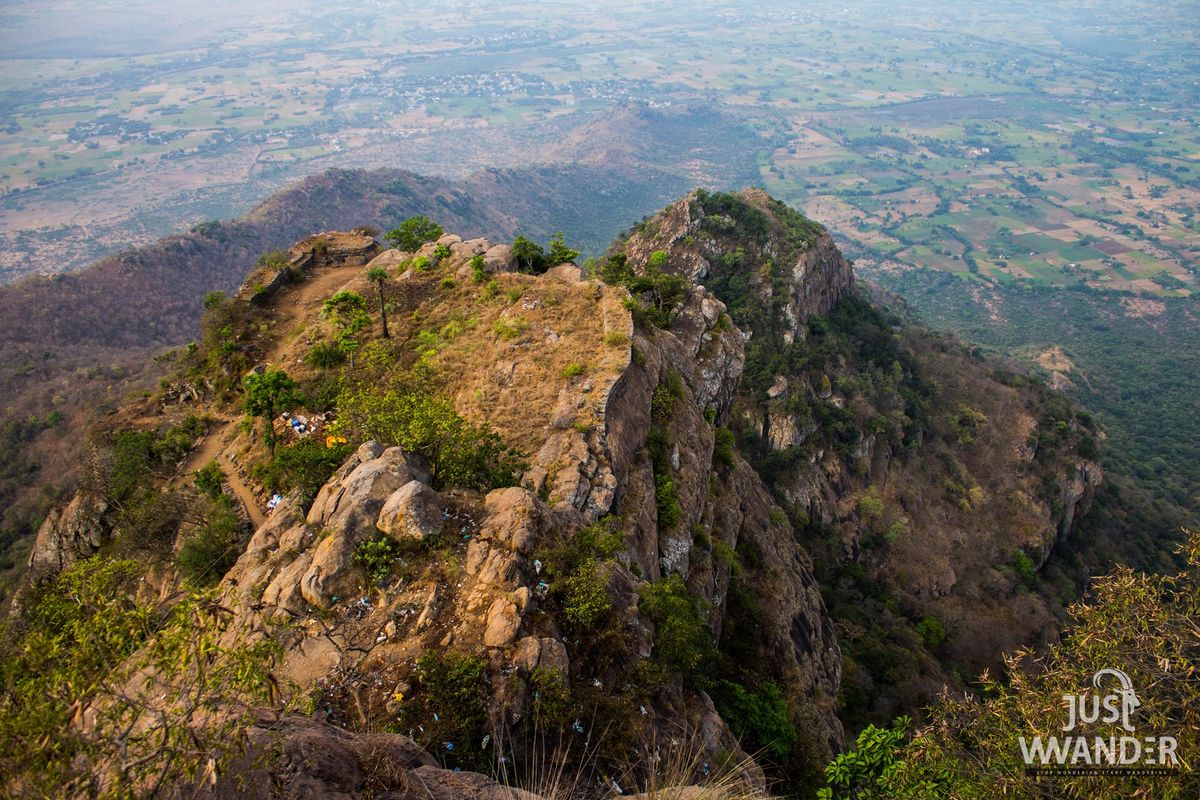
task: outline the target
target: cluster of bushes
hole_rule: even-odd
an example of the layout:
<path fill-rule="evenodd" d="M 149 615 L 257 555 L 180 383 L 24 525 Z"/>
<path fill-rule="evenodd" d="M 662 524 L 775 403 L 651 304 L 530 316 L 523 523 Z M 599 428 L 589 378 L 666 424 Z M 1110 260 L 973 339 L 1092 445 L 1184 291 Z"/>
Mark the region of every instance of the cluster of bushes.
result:
<path fill-rule="evenodd" d="M 981 694 L 948 696 L 929 710 L 930 720 L 910 741 L 907 736 L 908 718 L 897 719 L 891 727 L 869 727 L 860 734 L 856 748 L 837 757 L 826 769 L 827 786 L 818 796 L 830 800 L 875 797 L 929 800 L 969 797 L 1045 797 L 1046 781 L 1028 772 L 1021 750 L 1013 744 L 1021 736 L 1030 737 L 1029 720 L 1045 718 L 1045 709 L 1060 709 L 1062 697 L 1092 684 L 1095 671 L 1111 665 L 1113 653 L 1121 653 L 1120 668 L 1138 689 L 1139 697 L 1177 740 L 1177 752 L 1182 761 L 1200 745 L 1200 682 L 1162 653 L 1188 653 L 1200 644 L 1195 621 L 1196 608 L 1200 608 L 1200 537 L 1193 533 L 1180 551 L 1187 565 L 1175 575 L 1145 575 L 1123 566 L 1092 584 L 1090 601 L 1071 607 L 1070 633 L 1037 660 L 1029 651 L 1018 656 L 1003 680 L 984 678 Z M 1058 776 L 1053 782 L 1053 796 L 1073 799 L 1133 796 L 1146 790 L 1145 779 L 1134 770 L 1127 774 Z M 1183 764 L 1154 777 L 1154 796 L 1169 797 L 1194 796 L 1199 785 L 1195 772 Z M 1127 735 L 1118 724 L 1097 723 L 1079 735 L 1102 737 Z"/>
<path fill-rule="evenodd" d="M 401 729 L 412 732 L 416 741 L 440 759 L 446 767 L 486 772 L 491 765 L 491 758 L 480 744 L 488 719 L 488 700 L 487 661 L 483 656 L 455 650 L 435 651 L 429 650 L 418 657 L 416 673 L 419 689 L 412 698 L 394 698 L 402 702 L 399 722 Z"/>
<path fill-rule="evenodd" d="M 664 328 L 670 327 L 673 312 L 686 296 L 687 284 L 686 279 L 663 270 L 668 259 L 664 250 L 654 252 L 640 275 L 636 274 L 623 253 L 614 253 L 605 258 L 596 269 L 596 273 L 606 284 L 626 287 L 632 296 L 625 303 L 636 324 L 643 329 Z"/>
<path fill-rule="evenodd" d="M 294 443 L 276 449 L 266 461 L 255 464 L 251 469 L 251 475 L 269 493 L 297 492 L 303 506 L 308 506 L 324 484 L 353 451 L 353 446 L 347 443 L 338 443 L 331 447 L 312 437 L 298 438 Z"/>
<path fill-rule="evenodd" d="M 412 370 L 386 373 L 383 377 L 372 375 L 370 370 L 362 370 L 343 386 L 337 402 L 338 413 L 337 430 L 356 440 L 374 440 L 391 443 L 424 457 L 428 463 L 435 486 L 472 488 L 483 491 L 517 484 L 525 465 L 524 456 L 504 443 L 500 436 L 485 423 L 468 420 L 457 413 L 451 400 L 440 393 L 431 373 L 419 365 Z"/>
<path fill-rule="evenodd" d="M 189 344 L 181 361 L 183 377 L 197 380 L 203 388 L 211 388 L 213 398 L 222 403 L 233 398 L 240 388 L 240 378 L 254 363 L 254 332 L 263 315 L 262 309 L 226 296 L 224 292 L 214 291 L 207 294 L 203 301 L 204 310 L 201 319 L 201 337 L 199 341 Z"/>
<path fill-rule="evenodd" d="M 112 526 L 121 532 L 123 544 L 135 549 L 162 549 L 169 547 L 186 510 L 186 500 L 178 491 L 162 491 L 160 485 L 173 473 L 184 456 L 207 430 L 208 421 L 190 414 L 177 424 L 156 431 L 142 430 L 119 430 L 100 437 L 94 443 L 96 456 L 86 480 L 88 487 L 106 500 Z"/>
<path fill-rule="evenodd" d="M 0 765 L 8 785 L 31 797 L 87 796 L 103 785 L 103 796 L 135 797 L 198 781 L 205 768 L 221 771 L 227 761 L 241 754 L 237 747 L 248 721 L 237 709 L 268 705 L 277 706 L 278 681 L 270 674 L 280 648 L 269 640 L 230 647 L 220 641 L 229 612 L 209 594 L 188 593 L 167 609 L 142 590 L 143 563 L 98 554 L 32 586 L 19 615 L 5 620 L 0 633 L 0 695 L 14 712 L 0 715 Z M 152 698 L 135 691 L 151 670 L 156 677 Z M 80 709 L 88 709 L 87 725 L 78 724 Z M 229 711 L 216 718 L 209 711 L 218 708 Z M 201 715 L 209 721 L 203 726 L 194 723 Z"/>
<path fill-rule="evenodd" d="M 189 535 L 185 538 L 176 556 L 176 566 L 181 576 L 193 587 L 203 588 L 218 582 L 233 565 L 240 554 L 244 539 L 242 522 L 237 512 L 233 499 L 222 493 L 211 497 L 197 510 L 203 522 Z"/>
<path fill-rule="evenodd" d="M 512 245 L 512 254 L 519 272 L 534 274 L 540 274 L 557 265 L 574 262 L 579 256 L 579 251 L 566 246 L 562 232 L 555 232 L 546 249 L 524 236 L 517 236 Z"/>

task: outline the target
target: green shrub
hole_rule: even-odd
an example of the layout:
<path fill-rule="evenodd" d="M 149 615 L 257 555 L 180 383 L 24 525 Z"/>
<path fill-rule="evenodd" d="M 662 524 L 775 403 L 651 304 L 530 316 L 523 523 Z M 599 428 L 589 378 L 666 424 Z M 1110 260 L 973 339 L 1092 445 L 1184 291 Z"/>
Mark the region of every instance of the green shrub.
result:
<path fill-rule="evenodd" d="M 585 365 L 575 362 L 573 362 L 563 369 L 562 374 L 563 377 L 569 379 L 576 377 L 583 374 L 585 370 Z"/>
<path fill-rule="evenodd" d="M 929 647 L 937 647 L 945 641 L 946 633 L 944 626 L 936 617 L 930 616 L 925 616 L 917 623 L 916 628 L 926 646 Z"/>
<path fill-rule="evenodd" d="M 652 658 L 659 666 L 693 680 L 703 680 L 701 668 L 711 663 L 715 654 L 711 633 L 701 616 L 699 602 L 688 590 L 682 579 L 675 573 L 661 580 L 644 585 L 638 589 L 640 598 L 639 609 L 656 625 Z"/>
<path fill-rule="evenodd" d="M 884 501 L 875 487 L 871 485 L 858 501 L 858 508 L 861 515 L 868 520 L 875 520 L 881 518 L 885 511 L 885 506 Z"/>
<path fill-rule="evenodd" d="M 386 581 L 402 554 L 403 550 L 399 543 L 386 535 L 380 534 L 363 541 L 356 546 L 352 561 L 363 568 L 369 587 L 378 586 Z"/>
<path fill-rule="evenodd" d="M 682 520 L 683 512 L 677 493 L 674 479 L 666 473 L 655 474 L 655 492 L 658 526 L 663 530 L 668 530 L 674 527 Z"/>
<path fill-rule="evenodd" d="M 413 729 L 418 742 L 437 757 L 448 767 L 479 770 L 486 769 L 490 760 L 479 745 L 487 731 L 487 661 L 484 657 L 453 650 L 439 652 L 427 651 L 417 659 L 418 693 L 402 705 L 401 722 L 409 729 Z"/>
<path fill-rule="evenodd" d="M 741 563 L 736 550 L 723 540 L 718 539 L 713 542 L 712 550 L 715 561 L 726 566 L 736 575 L 741 572 Z"/>
<path fill-rule="evenodd" d="M 447 290 L 455 288 L 457 284 L 454 278 L 448 276 L 441 279 L 439 283 L 439 287 L 444 290 Z"/>
<path fill-rule="evenodd" d="M 510 318 L 501 317 L 496 319 L 493 326 L 493 332 L 502 339 L 507 340 L 515 339 L 528 329 L 528 322 L 522 318 L 518 317 Z"/>
<path fill-rule="evenodd" d="M 391 443 L 423 456 L 429 464 L 434 484 L 439 488 L 460 487 L 482 490 L 516 485 L 525 463 L 522 454 L 504 444 L 501 438 L 485 423 L 472 422 L 459 415 L 450 399 L 438 393 L 428 372 L 414 371 L 393 376 L 383 384 L 366 376 L 360 381 L 344 386 L 339 396 L 337 428 L 358 439 Z"/>
<path fill-rule="evenodd" d="M 569 716 L 572 706 L 572 698 L 563 675 L 559 671 L 538 666 L 529 675 L 529 684 L 533 697 L 534 726 L 541 732 L 557 730 L 570 722 Z"/>
<path fill-rule="evenodd" d="M 486 268 L 486 264 L 484 256 L 480 255 L 475 255 L 469 262 L 469 266 L 471 267 L 473 280 L 477 283 L 485 283 L 488 279 L 489 274 Z"/>
<path fill-rule="evenodd" d="M 722 679 L 713 692 L 713 700 L 722 717 L 739 737 L 743 737 L 742 746 L 752 752 L 759 750 L 777 765 L 786 765 L 791 758 L 793 746 L 798 738 L 797 730 L 791 721 L 788 705 L 777 685 L 767 681 L 751 691 L 739 683 Z"/>
<path fill-rule="evenodd" d="M 254 465 L 251 469 L 251 475 L 262 484 L 268 492 L 297 492 L 302 506 L 308 507 L 320 489 L 353 451 L 353 446 L 349 444 L 338 444 L 332 447 L 326 447 L 323 441 L 313 437 L 305 437 L 288 446 L 277 448 L 268 461 Z"/>
<path fill-rule="evenodd" d="M 598 269 L 598 275 L 603 282 L 609 285 L 618 286 L 627 285 L 634 277 L 634 272 L 628 263 L 627 256 L 621 252 L 609 256 L 601 263 Z"/>
<path fill-rule="evenodd" d="M 587 630 L 595 626 L 600 619 L 611 610 L 612 605 L 608 590 L 608 569 L 594 558 L 586 561 L 575 571 L 565 578 L 563 588 L 563 614 L 570 623 L 578 629 Z"/>
<path fill-rule="evenodd" d="M 304 357 L 305 364 L 317 369 L 331 369 L 346 361 L 346 352 L 336 344 L 329 342 L 318 342 Z"/>
<path fill-rule="evenodd" d="M 881 728 L 870 725 L 860 733 L 854 749 L 837 756 L 825 769 L 827 786 L 817 791 L 818 800 L 867 800 L 890 797 L 885 778 L 902 752 L 911 720 L 907 717 L 898 717 L 890 728 Z M 940 792 L 924 796 L 939 797 Z"/>
<path fill-rule="evenodd" d="M 947 420 L 952 434 L 957 444 L 964 445 L 973 443 L 981 426 L 987 419 L 983 413 L 965 404 L 959 404 L 956 410 L 947 415 Z"/>
<path fill-rule="evenodd" d="M 445 233 L 442 226 L 423 215 L 416 215 L 405 220 L 396 228 L 391 230 L 385 235 L 385 239 L 398 249 L 410 252 L 417 250 L 425 243 L 437 240 Z"/>
<path fill-rule="evenodd" d="M 176 557 L 176 565 L 180 574 L 190 585 L 200 588 L 212 585 L 219 581 L 238 559 L 241 547 L 241 521 L 234 509 L 231 501 L 223 497 L 223 501 L 214 502 L 206 521 L 197 531 L 185 539 Z"/>
<path fill-rule="evenodd" d="M 543 569 L 566 620 L 575 630 L 586 631 L 595 629 L 612 608 L 608 591 L 609 563 L 623 543 L 623 538 L 611 519 L 606 518 L 581 529 L 572 536 L 562 536 L 551 546 L 539 551 L 538 556 L 544 565 Z"/>
<path fill-rule="evenodd" d="M 223 487 L 225 476 L 218 463 L 214 460 L 197 470 L 193 477 L 193 483 L 200 492 L 214 500 L 220 497 L 223 493 Z"/>
<path fill-rule="evenodd" d="M 451 255 L 450 247 L 446 244 L 438 244 L 434 250 L 434 257 L 439 263 L 443 260 L 448 259 Z"/>
<path fill-rule="evenodd" d="M 624 333 L 617 331 L 613 331 L 606 334 L 603 341 L 605 345 L 615 347 L 620 347 L 628 345 L 630 341 L 629 337 Z"/>
<path fill-rule="evenodd" d="M 1013 554 L 1010 560 L 1009 565 L 1018 578 L 1028 585 L 1033 583 L 1035 576 L 1035 572 L 1034 563 L 1031 557 L 1022 550 L 1017 549 Z"/>
<path fill-rule="evenodd" d="M 732 467 L 734 462 L 734 453 L 735 437 L 732 431 L 727 428 L 720 427 L 715 430 L 714 457 L 714 461 L 727 467 Z"/>

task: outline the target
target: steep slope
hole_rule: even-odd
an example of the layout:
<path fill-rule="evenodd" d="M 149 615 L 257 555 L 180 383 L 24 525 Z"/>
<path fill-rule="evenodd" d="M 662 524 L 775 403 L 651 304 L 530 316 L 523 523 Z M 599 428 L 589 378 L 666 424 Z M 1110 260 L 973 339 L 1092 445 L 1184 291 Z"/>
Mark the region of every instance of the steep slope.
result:
<path fill-rule="evenodd" d="M 758 191 L 722 196 L 697 192 L 645 222 L 611 252 L 643 272 L 656 259 L 661 269 L 699 280 L 728 305 L 735 324 L 749 333 L 746 368 L 732 416 L 739 443 L 772 487 L 806 547 L 819 559 L 818 571 L 849 655 L 842 701 L 847 720 L 884 722 L 902 710 L 918 707 L 956 672 L 968 677 L 999 664 L 999 653 L 1053 634 L 1055 616 L 1077 591 L 1070 582 L 1030 592 L 1053 546 L 1071 533 L 1101 479 L 1093 422 L 1038 385 L 874 306 L 864 293 L 854 291 L 851 270 L 823 229 Z"/>

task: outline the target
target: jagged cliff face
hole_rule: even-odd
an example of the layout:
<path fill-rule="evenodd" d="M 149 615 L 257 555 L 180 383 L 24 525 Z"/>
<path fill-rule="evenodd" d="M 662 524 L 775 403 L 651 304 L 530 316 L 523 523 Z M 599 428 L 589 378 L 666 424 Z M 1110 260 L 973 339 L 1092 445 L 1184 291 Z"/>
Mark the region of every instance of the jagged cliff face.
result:
<path fill-rule="evenodd" d="M 744 743 L 807 775 L 843 745 L 842 723 L 913 711 L 948 678 L 940 660 L 979 667 L 1006 646 L 1035 639 L 1051 620 L 1047 604 L 1023 589 L 1090 502 L 1099 474 L 1078 419 L 1020 378 L 1000 376 L 956 345 L 913 330 L 871 307 L 826 231 L 760 192 L 693 194 L 639 225 L 588 275 L 569 263 L 536 275 L 518 274 L 510 246 L 447 235 L 414 253 L 382 252 L 361 237 L 327 233 L 294 247 L 290 268 L 255 275 L 206 330 L 202 380 L 186 372 L 127 418 L 213 418 L 162 495 L 189 502 L 191 474 L 212 459 L 226 472 L 225 492 L 247 503 L 246 539 L 219 583 L 224 605 L 234 611 L 226 642 L 272 639 L 281 646 L 280 678 L 316 699 L 324 721 L 362 733 L 402 730 L 452 764 L 475 767 L 495 759 L 480 736 L 499 732 L 518 756 L 530 737 L 554 730 L 563 742 L 599 742 L 608 757 L 649 761 L 644 743 L 682 733 L 696 737 L 706 764 L 745 756 Z M 448 480 L 434 448 L 425 456 L 367 432 L 344 399 L 349 388 L 384 387 L 417 374 L 437 376 L 421 390 L 442 396 L 464 420 L 485 420 L 504 443 L 524 453 L 522 468 L 496 488 Z M 314 483 L 292 489 L 265 518 L 269 457 L 258 428 L 238 426 L 240 375 L 269 367 L 285 367 L 306 391 L 289 411 L 314 419 L 326 408 L 339 415 L 349 454 Z M 30 562 L 52 571 L 119 540 L 125 505 L 98 481 L 44 524 Z M 346 291 L 374 301 L 378 290 L 389 313 L 391 339 L 369 318 L 335 365 L 317 366 L 312 354 L 351 333 L 326 301 Z M 303 752 L 321 740 L 359 755 L 366 741 L 305 723 L 280 722 L 273 727 L 297 733 L 281 750 Z M 748 697 L 781 713 L 790 734 L 768 737 L 744 713 Z M 466 697 L 481 709 L 474 717 L 446 703 L 440 673 L 471 676 Z M 178 582 L 168 552 L 149 583 L 167 597 Z M 391 738 L 374 744 L 407 753 L 408 770 L 432 767 Z M 388 274 L 386 286 L 367 282 L 364 261 Z M 333 777 L 289 776 L 329 790 Z M 186 526 L 169 537 L 175 550 L 192 535 Z"/>
<path fill-rule="evenodd" d="M 1102 474 L 1090 446 L 1095 435 L 1026 380 L 996 372 L 959 346 L 880 315 L 856 292 L 852 271 L 825 232 L 756 190 L 733 196 L 711 196 L 699 191 L 638 226 L 616 249 L 640 271 L 656 259 L 664 269 L 700 281 L 726 302 L 746 337 L 747 365 L 729 418 L 745 451 L 761 472 L 805 543 L 822 558 L 822 577 L 837 586 L 857 583 L 863 589 L 845 593 L 835 610 L 849 639 L 853 691 L 862 696 L 907 694 L 910 704 L 938 689 L 946 678 L 939 659 L 967 665 L 971 671 L 998 664 L 998 653 L 1047 634 L 1054 627 L 1051 604 L 1022 590 L 1089 505 Z M 901 710 L 901 706 L 859 706 L 857 720 Z M 917 633 L 925 640 L 915 646 L 896 643 Z M 899 655 L 909 662 L 903 670 L 895 667 Z"/>

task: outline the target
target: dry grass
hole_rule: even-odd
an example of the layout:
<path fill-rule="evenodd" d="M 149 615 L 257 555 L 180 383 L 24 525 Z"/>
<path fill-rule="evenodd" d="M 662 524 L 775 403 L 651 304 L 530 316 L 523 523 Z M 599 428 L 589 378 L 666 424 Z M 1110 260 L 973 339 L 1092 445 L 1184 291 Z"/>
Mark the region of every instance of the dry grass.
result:
<path fill-rule="evenodd" d="M 508 442 L 530 453 L 538 448 L 564 392 L 599 397 L 628 365 L 632 320 L 622 305 L 622 292 L 597 282 L 571 284 L 540 276 L 501 273 L 494 278 L 500 289 L 493 294 L 469 280 L 442 289 L 443 270 L 412 278 L 411 296 L 420 300 L 405 308 L 401 334 L 406 347 L 421 351 L 446 381 L 460 414 L 488 421 Z M 589 403 L 579 412 L 578 421 L 586 423 L 599 420 Z M 590 382 L 590 393 L 581 391 Z M 577 365 L 588 365 L 581 373 Z"/>
<path fill-rule="evenodd" d="M 514 790 L 514 797 L 528 797 L 527 792 L 544 800 L 597 800 L 619 796 L 647 800 L 769 800 L 773 796 L 763 788 L 762 772 L 751 758 L 722 765 L 710 764 L 701 735 L 692 732 L 675 736 L 662 736 L 639 747 L 639 760 L 615 769 L 600 762 L 596 754 L 597 742 L 587 746 L 582 754 L 576 754 L 561 740 L 554 742 L 540 740 L 528 749 L 528 765 L 519 773 L 507 768 L 507 759 L 500 764 L 499 779 Z"/>

